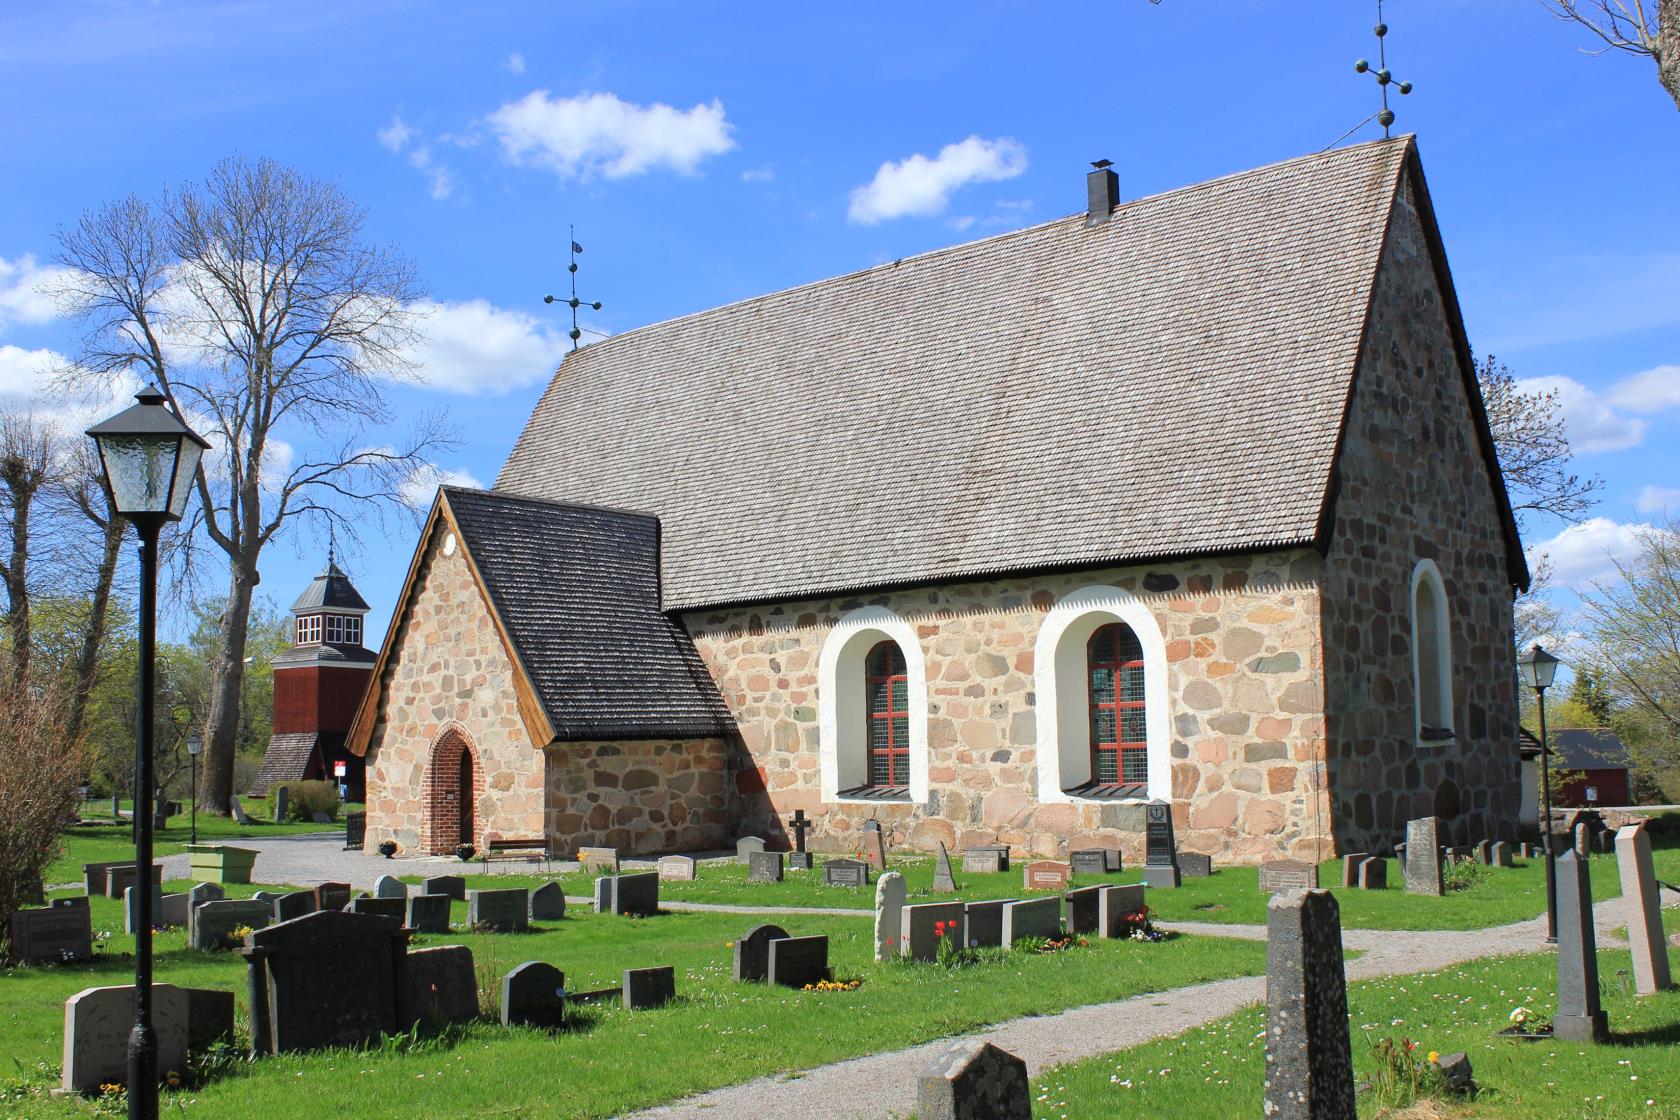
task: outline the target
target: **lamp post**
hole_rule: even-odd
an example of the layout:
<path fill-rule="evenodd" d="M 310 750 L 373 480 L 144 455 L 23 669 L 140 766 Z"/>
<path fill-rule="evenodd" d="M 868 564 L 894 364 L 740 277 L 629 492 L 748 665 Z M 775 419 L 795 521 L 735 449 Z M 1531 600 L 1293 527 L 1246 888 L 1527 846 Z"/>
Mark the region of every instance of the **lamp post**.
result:
<path fill-rule="evenodd" d="M 1517 660 L 1523 681 L 1536 692 L 1538 700 L 1541 750 L 1540 767 L 1542 798 L 1541 813 L 1542 839 L 1546 864 L 1547 910 L 1547 944 L 1555 944 L 1557 939 L 1556 860 L 1553 837 L 1549 775 L 1549 746 L 1546 721 L 1545 692 L 1553 684 L 1559 660 L 1536 643 Z"/>
<path fill-rule="evenodd" d="M 191 782 L 191 843 L 196 845 L 196 800 L 197 796 L 196 777 L 196 762 L 203 749 L 203 740 L 197 733 L 189 735 L 186 744 L 187 751 L 189 755 Z"/>
<path fill-rule="evenodd" d="M 155 640 L 157 543 L 164 524 L 181 519 L 207 442 L 183 424 L 160 391 L 150 385 L 135 395 L 137 404 L 86 431 L 98 448 L 106 488 L 115 513 L 135 525 L 139 539 L 137 754 L 133 813 L 138 891 L 135 903 L 135 1021 L 128 1041 L 128 1114 L 131 1120 L 156 1120 L 158 1113 L 158 1041 L 152 1022 L 152 961 L 153 895 L 150 888 L 153 851 Z"/>

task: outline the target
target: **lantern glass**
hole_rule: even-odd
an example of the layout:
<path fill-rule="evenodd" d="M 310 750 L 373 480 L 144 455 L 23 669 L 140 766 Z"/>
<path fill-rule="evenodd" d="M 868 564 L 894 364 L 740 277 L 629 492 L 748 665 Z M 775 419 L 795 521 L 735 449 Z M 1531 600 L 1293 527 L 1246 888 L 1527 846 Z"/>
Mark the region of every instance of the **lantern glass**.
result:
<path fill-rule="evenodd" d="M 1551 687 L 1560 661 L 1537 644 L 1518 659 L 1518 666 L 1525 684 L 1532 689 L 1541 690 Z"/>
<path fill-rule="evenodd" d="M 99 439 L 99 448 L 115 506 L 121 514 L 148 513 L 166 513 L 169 508 L 181 442 L 179 438 L 160 439 L 156 436 L 112 434 Z"/>
<path fill-rule="evenodd" d="M 186 747 L 188 754 L 195 757 L 202 752 L 203 746 L 202 738 L 195 734 L 188 737 L 186 743 Z"/>

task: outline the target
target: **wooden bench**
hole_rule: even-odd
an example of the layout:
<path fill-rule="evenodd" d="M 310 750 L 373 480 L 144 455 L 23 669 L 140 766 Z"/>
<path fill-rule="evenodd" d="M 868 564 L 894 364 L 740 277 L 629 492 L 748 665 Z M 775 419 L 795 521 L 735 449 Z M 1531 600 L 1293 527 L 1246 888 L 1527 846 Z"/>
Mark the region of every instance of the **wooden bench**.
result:
<path fill-rule="evenodd" d="M 487 874 L 490 860 L 526 858 L 533 862 L 541 862 L 544 872 L 549 870 L 550 855 L 548 841 L 544 838 L 525 838 L 523 839 L 495 839 L 488 841 L 481 855 L 482 863 Z"/>

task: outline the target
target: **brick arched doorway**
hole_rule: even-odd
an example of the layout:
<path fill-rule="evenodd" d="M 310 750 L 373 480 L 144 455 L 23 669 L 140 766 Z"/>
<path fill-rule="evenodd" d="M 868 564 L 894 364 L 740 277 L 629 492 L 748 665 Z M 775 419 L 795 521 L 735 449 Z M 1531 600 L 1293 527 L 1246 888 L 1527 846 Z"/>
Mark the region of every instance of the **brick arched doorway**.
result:
<path fill-rule="evenodd" d="M 477 804 L 483 793 L 484 777 L 471 743 L 458 728 L 450 728 L 441 735 L 433 746 L 425 778 L 425 850 L 431 854 L 450 854 L 457 845 L 463 842 L 478 844 Z"/>

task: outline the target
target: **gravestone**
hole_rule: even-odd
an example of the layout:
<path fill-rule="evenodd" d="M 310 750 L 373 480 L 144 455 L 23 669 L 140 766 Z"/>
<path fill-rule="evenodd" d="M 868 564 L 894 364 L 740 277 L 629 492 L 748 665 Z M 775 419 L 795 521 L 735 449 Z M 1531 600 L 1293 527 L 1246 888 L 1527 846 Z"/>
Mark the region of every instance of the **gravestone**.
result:
<path fill-rule="evenodd" d="M 108 869 L 116 864 L 110 862 L 83 863 L 84 889 L 86 894 L 90 896 L 108 896 Z"/>
<path fill-rule="evenodd" d="M 1393 845 L 1394 857 L 1403 869 L 1406 862 L 1406 845 L 1403 841 Z"/>
<path fill-rule="evenodd" d="M 775 883 L 782 882 L 784 877 L 783 856 L 778 852 L 757 852 L 749 854 L 749 863 L 748 882 L 763 883 Z"/>
<path fill-rule="evenodd" d="M 504 976 L 501 989 L 501 1022 L 504 1027 L 527 1026 L 553 1030 L 564 1025 L 565 977 L 562 971 L 545 962 L 531 961 L 517 966 Z"/>
<path fill-rule="evenodd" d="M 1002 943 L 1003 908 L 1016 899 L 997 899 L 969 902 L 964 907 L 964 930 L 969 947 L 1000 947 Z"/>
<path fill-rule="evenodd" d="M 1049 890 L 1060 891 L 1066 888 L 1071 872 L 1068 864 L 1050 860 L 1038 860 L 1024 865 L 1023 889 L 1028 892 Z"/>
<path fill-rule="evenodd" d="M 937 960 L 941 942 L 947 939 L 958 949 L 966 944 L 963 923 L 965 905 L 960 902 L 947 902 L 904 906 L 901 912 L 899 947 L 901 956 L 913 961 L 932 962 Z"/>
<path fill-rule="evenodd" d="M 1096 928 L 1099 937 L 1106 939 L 1118 939 L 1128 937 L 1140 923 L 1137 915 L 1146 911 L 1146 889 L 1141 883 L 1132 885 L 1103 887 L 1099 895 Z"/>
<path fill-rule="evenodd" d="M 865 822 L 862 845 L 865 861 L 876 873 L 886 870 L 886 849 L 884 835 L 876 821 Z"/>
<path fill-rule="evenodd" d="M 965 849 L 963 855 L 963 869 L 966 874 L 985 874 L 1007 870 L 1007 851 L 1000 851 L 995 845 L 986 847 Z"/>
<path fill-rule="evenodd" d="M 658 859 L 657 872 L 662 881 L 695 881 L 697 877 L 697 861 L 692 857 L 684 855 L 670 855 Z"/>
<path fill-rule="evenodd" d="M 1507 841 L 1496 841 L 1491 844 L 1490 853 L 1491 866 L 1510 868 L 1514 866 L 1511 843 Z"/>
<path fill-rule="evenodd" d="M 626 1011 L 655 1009 L 663 1006 L 675 998 L 674 968 L 670 965 L 623 970 L 622 978 L 623 1006 Z"/>
<path fill-rule="evenodd" d="M 189 1052 L 201 1051 L 220 1041 L 233 1043 L 235 1028 L 235 996 L 233 992 L 214 989 L 182 988 L 186 997 L 187 1041 Z"/>
<path fill-rule="evenodd" d="M 237 823 L 241 825 L 248 825 L 253 823 L 252 819 L 243 807 L 237 794 L 229 797 L 229 807 L 232 815 Z"/>
<path fill-rule="evenodd" d="M 407 910 L 407 900 L 395 898 L 379 898 L 365 895 L 353 899 L 346 912 L 388 918 L 400 924 L 405 918 Z"/>
<path fill-rule="evenodd" d="M 955 882 L 952 868 L 947 849 L 941 840 L 938 846 L 938 850 L 935 863 L 935 872 L 931 889 L 937 893 L 953 893 L 958 889 Z"/>
<path fill-rule="evenodd" d="M 123 903 L 124 933 L 133 935 L 138 927 L 137 912 L 139 905 L 139 891 L 131 886 L 124 890 Z M 154 929 L 161 928 L 162 887 L 153 887 L 152 892 L 151 908 L 152 914 L 152 924 Z"/>
<path fill-rule="evenodd" d="M 209 951 L 239 947 L 232 939 L 233 930 L 242 927 L 259 930 L 269 926 L 272 915 L 272 904 L 255 899 L 210 901 L 194 907 L 190 912 L 189 933 L 189 946 L 194 949 Z"/>
<path fill-rule="evenodd" d="M 606 847 L 587 847 L 579 849 L 579 862 L 584 869 L 597 872 L 604 871 L 616 874 L 621 870 L 621 861 L 618 849 Z"/>
<path fill-rule="evenodd" d="M 1623 904 L 1627 919 L 1636 993 L 1641 996 L 1653 994 L 1671 988 L 1671 977 L 1662 921 L 1659 888 L 1654 872 L 1651 844 L 1645 821 L 1619 828 L 1614 836 Z"/>
<path fill-rule="evenodd" d="M 1098 928 L 1100 896 L 1108 889 L 1104 884 L 1069 890 L 1063 897 L 1064 911 L 1064 922 L 1069 932 L 1077 935 L 1095 932 Z"/>
<path fill-rule="evenodd" d="M 1525 860 L 1535 859 L 1540 849 L 1535 845 L 1526 841 L 1519 844 L 1518 849 L 1519 857 Z"/>
<path fill-rule="evenodd" d="M 106 875 L 107 891 L 108 897 L 121 901 L 127 888 L 137 884 L 138 876 L 135 863 L 108 864 Z M 153 863 L 152 884 L 161 887 L 162 879 L 162 869 L 160 864 Z"/>
<path fill-rule="evenodd" d="M 1144 882 L 1147 886 L 1161 888 L 1177 888 L 1180 883 L 1170 805 L 1163 801 L 1149 801 L 1145 807 L 1146 857 L 1144 872 Z"/>
<path fill-rule="evenodd" d="M 566 899 L 562 886 L 557 882 L 550 881 L 530 892 L 529 901 L 529 917 L 531 921 L 557 921 L 565 919 Z"/>
<path fill-rule="evenodd" d="M 1492 866 L 1494 862 L 1493 857 L 1493 842 L 1488 839 L 1483 839 L 1474 845 L 1475 857 L 1479 863 L 1485 866 Z"/>
<path fill-rule="evenodd" d="M 824 885 L 829 886 L 854 887 L 862 887 L 869 884 L 869 865 L 861 861 L 842 858 L 827 860 L 823 866 Z"/>
<path fill-rule="evenodd" d="M 404 925 L 418 933 L 441 934 L 449 932 L 452 900 L 449 896 L 440 894 L 414 894 L 405 901 Z"/>
<path fill-rule="evenodd" d="M 595 878 L 593 902 L 595 912 L 599 914 L 609 914 L 614 912 L 617 877 L 609 874 Z"/>
<path fill-rule="evenodd" d="M 656 872 L 640 872 L 620 875 L 616 877 L 613 901 L 613 912 L 621 915 L 645 917 L 657 915 L 658 909 L 658 888 L 659 880 Z"/>
<path fill-rule="evenodd" d="M 1437 896 L 1444 894 L 1444 883 L 1439 844 L 1439 819 L 1432 816 L 1408 821 L 1405 862 L 1405 892 Z"/>
<path fill-rule="evenodd" d="M 523 932 L 529 929 L 529 911 L 528 892 L 522 888 L 469 890 L 468 899 L 468 924 L 470 928 L 501 932 Z"/>
<path fill-rule="evenodd" d="M 985 1041 L 969 1039 L 951 1043 L 919 1077 L 917 1089 L 917 1115 L 923 1120 L 1032 1120 L 1032 1105 L 1027 1069 L 1024 1060 Z"/>
<path fill-rule="evenodd" d="M 1184 852 L 1177 853 L 1177 865 L 1183 877 L 1202 878 L 1210 877 L 1213 871 L 1211 858 L 1208 854 Z"/>
<path fill-rule="evenodd" d="M 274 796 L 274 820 L 278 823 L 288 820 L 290 796 L 289 789 L 284 785 L 275 787 Z"/>
<path fill-rule="evenodd" d="M 352 896 L 352 888 L 349 883 L 335 882 L 328 882 L 317 885 L 314 889 L 315 905 L 316 910 L 343 910 L 349 903 Z"/>
<path fill-rule="evenodd" d="M 1261 890 L 1271 893 L 1292 890 L 1317 888 L 1317 865 L 1303 861 L 1283 859 L 1262 862 L 1258 869 L 1258 883 Z"/>
<path fill-rule="evenodd" d="M 1264 1097 L 1264 1112 L 1269 1120 L 1355 1120 L 1356 1110 L 1339 906 L 1331 891 L 1308 889 L 1273 895 L 1267 906 L 1267 1016 Z"/>
<path fill-rule="evenodd" d="M 1016 940 L 1027 937 L 1046 938 L 1055 937 L 1059 931 L 1061 922 L 1061 901 L 1059 897 L 1043 897 L 1007 903 L 1002 908 L 1001 944 L 1006 948 L 1013 946 Z"/>
<path fill-rule="evenodd" d="M 374 883 L 373 896 L 379 898 L 387 898 L 406 899 L 409 893 L 407 885 L 391 875 L 380 875 Z"/>
<path fill-rule="evenodd" d="M 329 824 L 333 822 L 333 817 L 329 813 L 317 811 L 312 816 L 313 823 L 320 824 Z"/>
<path fill-rule="evenodd" d="M 789 855 L 788 867 L 793 870 L 811 870 L 813 865 L 811 855 L 806 849 L 806 832 L 814 826 L 814 822 L 805 817 L 804 809 L 796 809 L 791 819 L 787 822 L 789 827 L 795 834 L 795 851 Z"/>
<path fill-rule="evenodd" d="M 899 938 L 901 933 L 902 911 L 907 899 L 907 887 L 903 876 L 897 872 L 887 872 L 878 879 L 875 900 L 874 959 L 879 962 L 891 960 L 898 955 Z"/>
<path fill-rule="evenodd" d="M 272 903 L 273 922 L 284 921 L 303 916 L 316 910 L 314 891 L 300 891 L 283 895 Z"/>
<path fill-rule="evenodd" d="M 63 962 L 89 960 L 93 956 L 90 906 L 85 896 L 54 900 L 46 908 L 14 910 L 11 915 L 11 957 L 14 962 Z"/>
<path fill-rule="evenodd" d="M 254 932 L 242 954 L 247 960 L 253 1053 L 264 1054 L 305 1051 L 332 1046 L 360 1046 L 401 1029 L 398 1004 L 408 996 L 401 986 L 407 935 L 396 920 L 377 915 L 342 911 L 320 911 Z M 202 912 L 229 903 L 211 903 Z"/>
<path fill-rule="evenodd" d="M 65 1002 L 61 1086 L 64 1093 L 96 1093 L 104 1083 L 124 1084 L 128 1081 L 127 1054 L 129 1036 L 135 1017 L 135 994 L 132 985 L 86 988 Z M 188 1007 L 185 993 L 172 985 L 153 983 L 152 1025 L 157 1037 L 158 1071 L 185 1070 L 188 1044 Z"/>
<path fill-rule="evenodd" d="M 750 862 L 750 855 L 755 852 L 763 852 L 766 848 L 766 843 L 764 839 L 757 837 L 750 836 L 739 838 L 737 842 L 737 861 L 744 866 Z"/>
<path fill-rule="evenodd" d="M 479 1014 L 476 976 L 471 951 L 467 946 L 450 945 L 406 951 L 401 971 L 402 984 L 398 1004 L 398 1027 L 403 1030 L 416 1023 L 432 1026 L 474 1020 Z"/>
<path fill-rule="evenodd" d="M 271 906 L 275 900 L 281 897 L 283 892 L 273 891 L 264 889 L 256 891 L 250 896 L 252 900 L 259 901 Z"/>
<path fill-rule="evenodd" d="M 1370 854 L 1365 852 L 1345 853 L 1342 858 L 1342 878 L 1341 887 L 1346 888 L 1354 888 L 1357 884 L 1358 867 Z"/>
<path fill-rule="evenodd" d="M 794 988 L 802 988 L 830 978 L 828 959 L 829 940 L 825 935 L 772 939 L 768 944 L 766 979 L 770 985 Z"/>
<path fill-rule="evenodd" d="M 1122 853 L 1117 849 L 1083 849 L 1071 852 L 1069 860 L 1073 874 L 1105 875 L 1122 871 Z"/>
<path fill-rule="evenodd" d="M 1369 857 L 1362 861 L 1358 869 L 1356 882 L 1357 888 L 1371 890 L 1387 890 L 1387 860 L 1380 857 Z"/>
<path fill-rule="evenodd" d="M 1578 820 L 1573 827 L 1573 850 L 1578 857 L 1585 858 L 1589 857 L 1594 847 L 1591 824 L 1585 820 Z"/>
<path fill-rule="evenodd" d="M 225 890 L 221 885 L 213 883 L 197 883 L 187 892 L 190 926 L 190 913 L 192 909 L 203 903 L 213 901 L 220 901 L 225 899 Z"/>
<path fill-rule="evenodd" d="M 735 942 L 732 978 L 738 982 L 763 982 L 767 979 L 768 959 L 768 947 L 771 941 L 789 937 L 787 931 L 778 925 L 766 924 L 755 927 Z"/>
<path fill-rule="evenodd" d="M 1587 859 L 1570 850 L 1556 860 L 1558 1012 L 1553 1021 L 1554 1037 L 1561 1040 L 1587 1042 L 1607 1042 L 1609 1037 L 1606 1014 L 1600 1004 L 1591 887 Z"/>
<path fill-rule="evenodd" d="M 423 893 L 445 895 L 456 901 L 465 902 L 467 886 L 464 877 L 452 875 L 424 878 L 421 889 Z"/>
<path fill-rule="evenodd" d="M 814 865 L 812 854 L 808 852 L 787 853 L 787 870 L 802 871 L 811 871 Z"/>
<path fill-rule="evenodd" d="M 183 928 L 187 925 L 189 912 L 188 895 L 182 891 L 161 895 L 156 912 L 158 927 L 167 929 Z"/>

